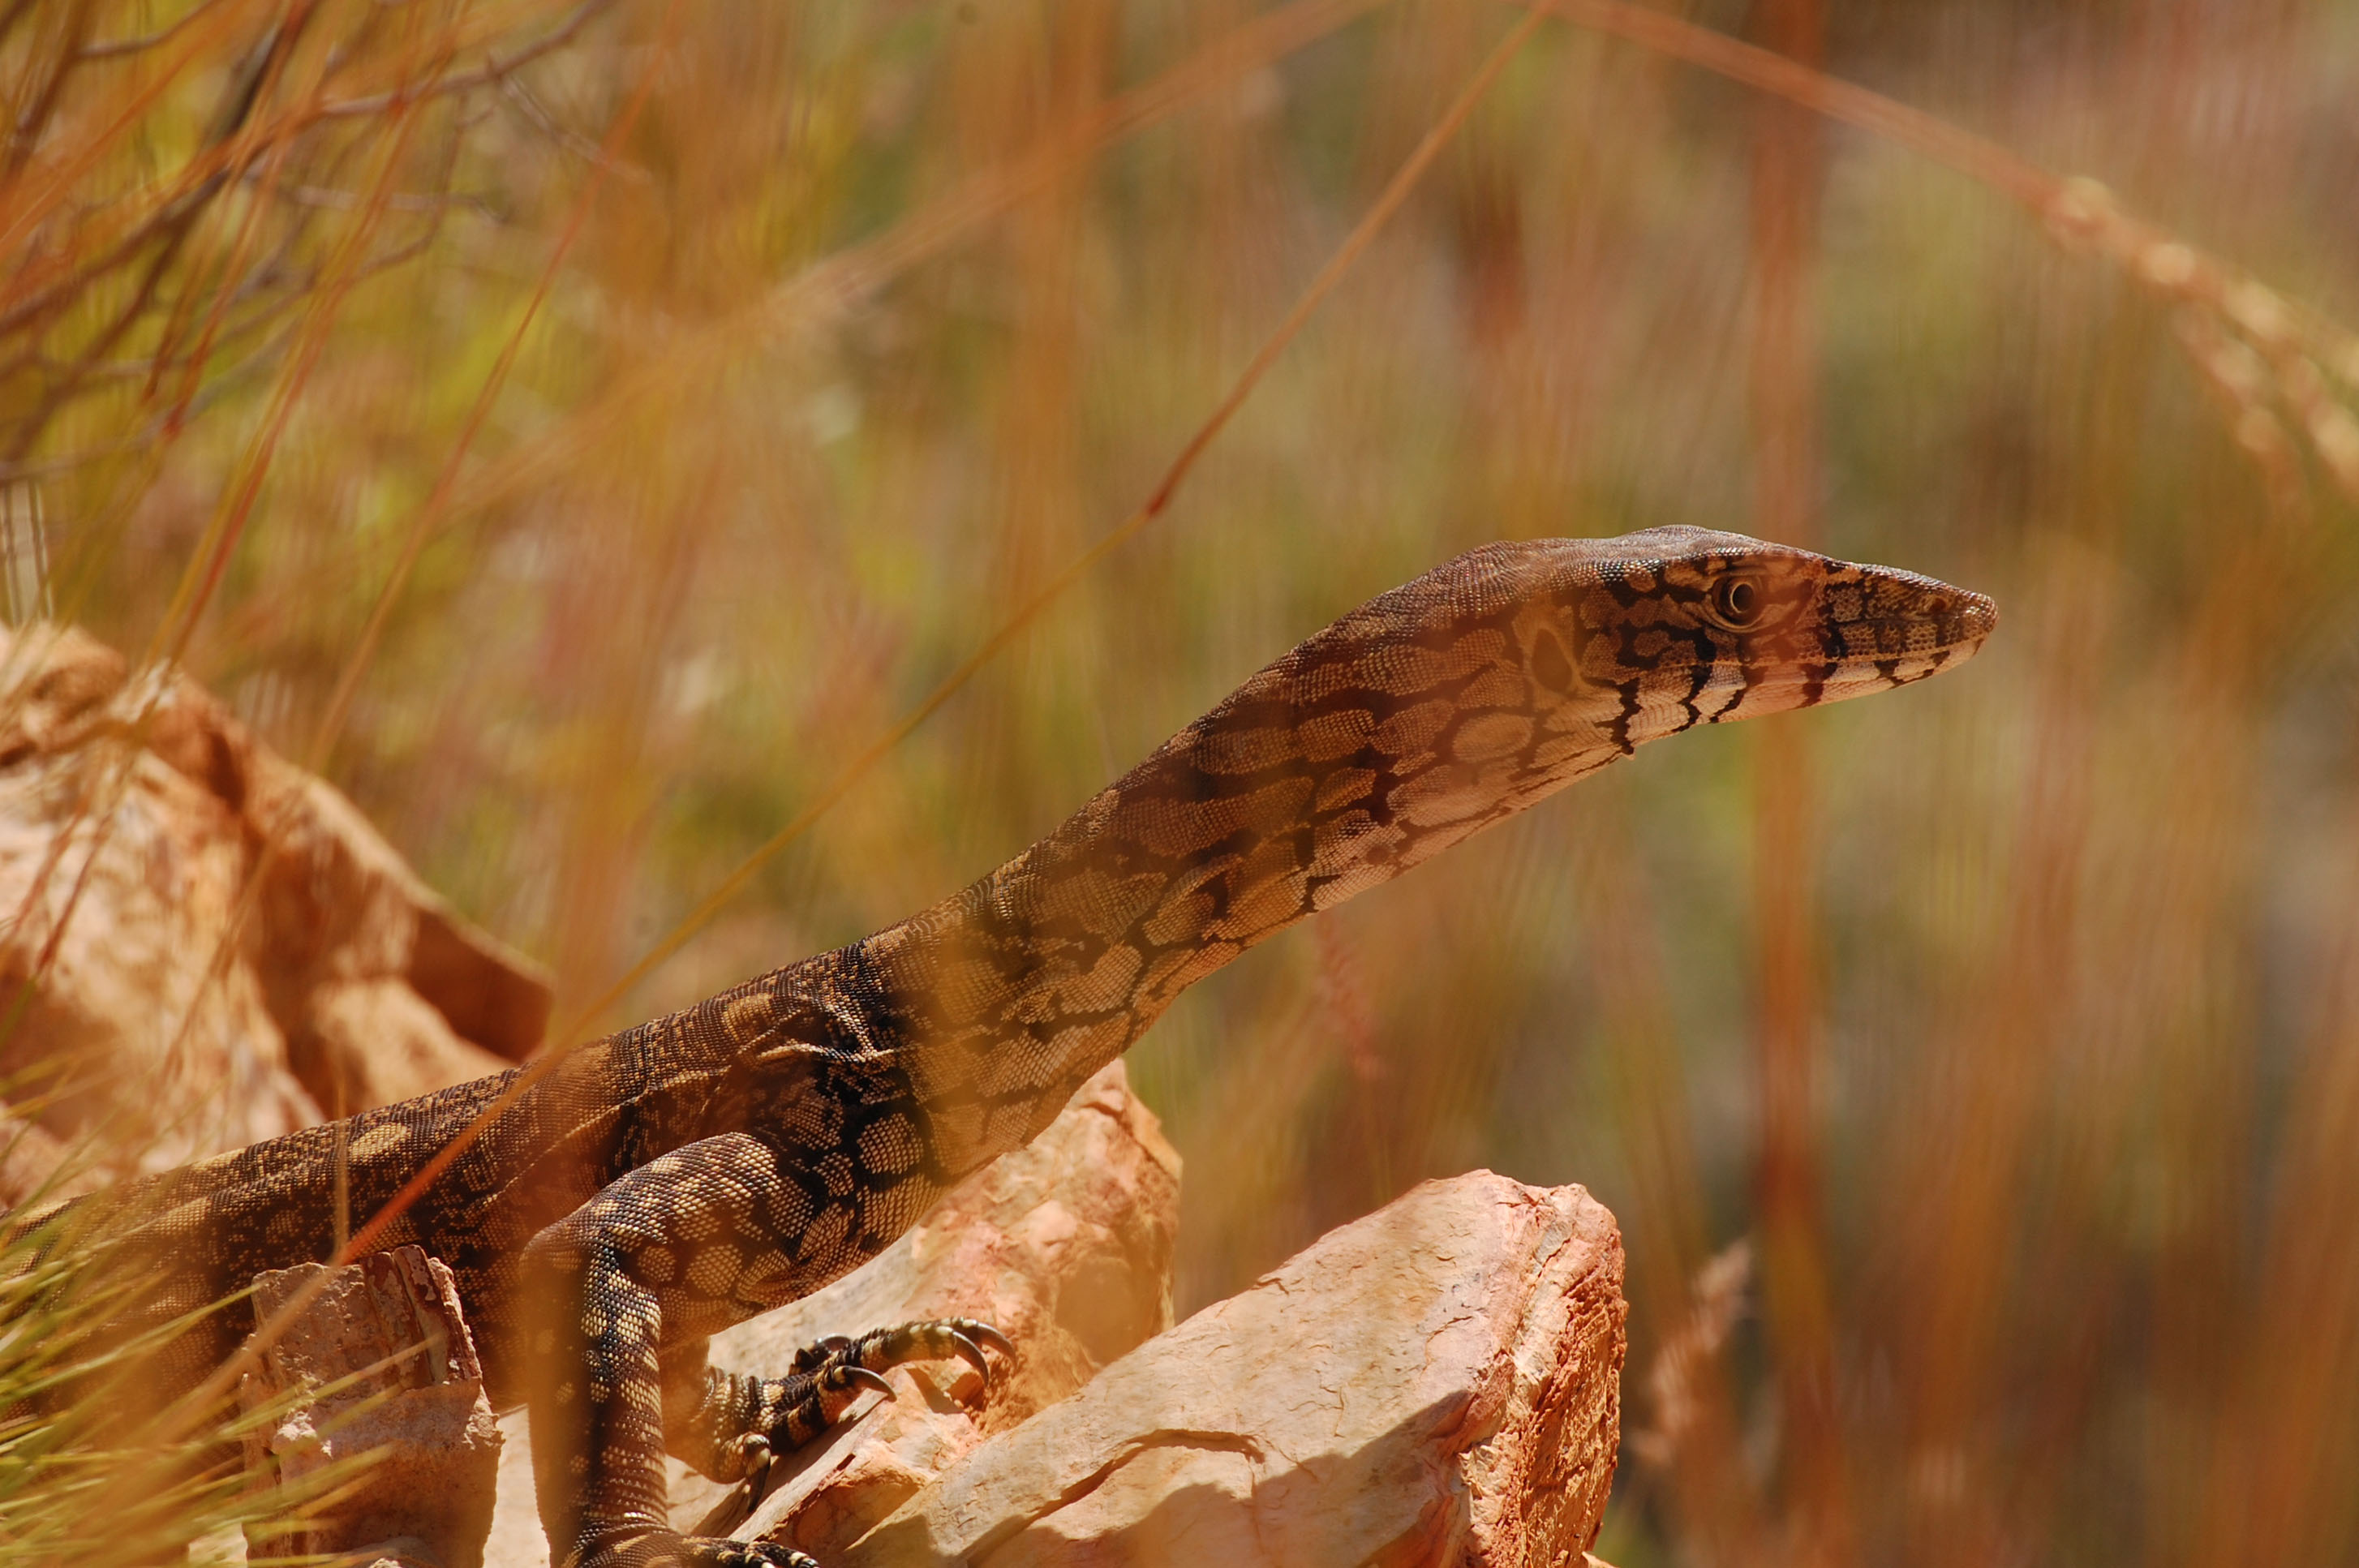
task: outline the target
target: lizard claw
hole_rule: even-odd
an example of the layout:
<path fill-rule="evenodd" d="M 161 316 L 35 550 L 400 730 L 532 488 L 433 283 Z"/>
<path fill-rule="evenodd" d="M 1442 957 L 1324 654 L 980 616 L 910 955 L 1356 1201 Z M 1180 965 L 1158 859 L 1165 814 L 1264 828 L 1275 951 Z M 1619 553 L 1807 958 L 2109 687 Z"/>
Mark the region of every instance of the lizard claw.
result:
<path fill-rule="evenodd" d="M 975 1319 L 960 1317 L 943 1320 L 935 1326 L 950 1337 L 951 1352 L 974 1368 L 988 1392 L 993 1376 L 989 1363 L 983 1352 L 986 1345 L 1012 1360 L 1016 1354 L 1015 1345 L 1006 1335 L 990 1324 Z"/>
<path fill-rule="evenodd" d="M 1006 1336 L 990 1324 L 974 1320 L 962 1320 L 958 1328 L 968 1338 L 994 1349 L 1012 1359 L 1016 1356 L 1016 1347 Z"/>
<path fill-rule="evenodd" d="M 958 1356 L 973 1367 L 981 1378 L 987 1391 L 992 1377 L 990 1367 L 981 1346 L 969 1334 L 953 1328 L 950 1333 L 953 1350 Z"/>
<path fill-rule="evenodd" d="M 831 1361 L 843 1359 L 854 1350 L 854 1342 L 849 1337 L 839 1334 L 824 1335 L 814 1343 L 797 1351 L 791 1360 L 790 1370 L 796 1373 L 809 1373 L 820 1370 Z"/>
<path fill-rule="evenodd" d="M 740 1440 L 742 1478 L 758 1497 L 775 1455 L 773 1448 L 766 1435 L 760 1432 L 750 1432 Z"/>
<path fill-rule="evenodd" d="M 839 1369 L 844 1386 L 874 1389 L 885 1395 L 888 1400 L 895 1397 L 891 1386 L 882 1375 L 858 1365 L 840 1365 Z"/>

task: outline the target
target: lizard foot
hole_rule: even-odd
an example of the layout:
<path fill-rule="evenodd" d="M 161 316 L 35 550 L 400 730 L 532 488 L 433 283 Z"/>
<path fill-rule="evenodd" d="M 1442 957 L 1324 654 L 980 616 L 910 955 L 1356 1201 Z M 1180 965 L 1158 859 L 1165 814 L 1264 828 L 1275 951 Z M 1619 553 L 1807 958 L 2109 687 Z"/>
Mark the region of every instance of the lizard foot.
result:
<path fill-rule="evenodd" d="M 762 1541 L 746 1542 L 723 1537 L 679 1535 L 668 1530 L 653 1530 L 607 1550 L 568 1558 L 566 1568 L 820 1568 L 820 1564 L 805 1552 L 785 1545 Z"/>
<path fill-rule="evenodd" d="M 952 1317 L 906 1323 L 842 1341 L 832 1352 L 845 1364 L 878 1373 L 912 1361 L 956 1357 L 972 1366 L 988 1389 L 993 1372 L 984 1351 L 986 1346 L 1011 1359 L 1016 1355 L 1015 1345 L 993 1325 L 971 1318 Z"/>
<path fill-rule="evenodd" d="M 831 1336 L 796 1353 L 792 1372 L 803 1384 L 768 1432 L 748 1437 L 748 1468 L 766 1458 L 769 1451 L 782 1452 L 802 1445 L 838 1421 L 861 1394 L 873 1388 L 891 1395 L 882 1373 L 914 1361 L 956 1357 L 973 1367 L 988 1390 L 993 1371 L 984 1346 L 1012 1358 L 1015 1345 L 991 1324 L 967 1317 L 909 1322 L 852 1337 Z M 750 1445 L 761 1442 L 766 1451 L 756 1455 Z"/>

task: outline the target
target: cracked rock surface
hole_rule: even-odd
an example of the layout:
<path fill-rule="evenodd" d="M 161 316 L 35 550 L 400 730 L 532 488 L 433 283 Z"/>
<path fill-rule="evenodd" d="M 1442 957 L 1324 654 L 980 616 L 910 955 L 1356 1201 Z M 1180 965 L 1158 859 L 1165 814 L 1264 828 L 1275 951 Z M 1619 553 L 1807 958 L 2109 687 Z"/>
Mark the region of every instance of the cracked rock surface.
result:
<path fill-rule="evenodd" d="M 475 1350 L 450 1269 L 412 1244 L 333 1268 L 315 1263 L 263 1273 L 254 1279 L 256 1310 L 266 1320 L 293 1305 L 297 1313 L 277 1338 L 261 1344 L 255 1369 L 240 1382 L 240 1403 L 259 1423 L 246 1433 L 246 1463 L 255 1486 L 288 1487 L 289 1517 L 247 1523 L 248 1560 L 295 1557 L 478 1568 L 490 1519 L 491 1486 L 501 1446 Z M 369 1462 L 354 1473 L 344 1470 L 364 1454 Z"/>
<path fill-rule="evenodd" d="M 1021 1350 L 984 1401 L 973 1373 L 958 1363 L 895 1370 L 893 1400 L 876 1399 L 828 1438 L 781 1462 L 757 1504 L 673 1469 L 675 1527 L 793 1544 L 831 1568 L 894 1568 L 951 1563 L 991 1568 L 1193 1562 L 1234 1568 L 1343 1564 L 1582 1568 L 1598 1530 L 1616 1461 L 1624 1328 L 1622 1247 L 1612 1215 L 1580 1187 L 1534 1188 L 1484 1171 L 1419 1187 L 1378 1213 L 1335 1231 L 1240 1294 L 1168 1328 L 1179 1163 L 1115 1063 L 1084 1088 L 1043 1138 L 976 1176 L 875 1262 L 820 1293 L 715 1339 L 713 1360 L 741 1368 L 777 1367 L 812 1338 L 914 1316 L 967 1313 L 998 1322 Z M 521 1417 L 510 1416 L 489 1568 L 544 1564 Z"/>
<path fill-rule="evenodd" d="M 1247 1564 L 1580 1564 L 1599 1527 L 1616 1455 L 1624 1319 L 1621 1246 L 1611 1214 L 1580 1188 L 1534 1189 L 1486 1171 L 1422 1185 L 1378 1213 L 1332 1233 L 1240 1295 L 1208 1308 L 1109 1367 L 1077 1395 L 976 1447 L 833 1560 L 846 1568 L 957 1561 L 983 1568 L 1191 1561 Z"/>

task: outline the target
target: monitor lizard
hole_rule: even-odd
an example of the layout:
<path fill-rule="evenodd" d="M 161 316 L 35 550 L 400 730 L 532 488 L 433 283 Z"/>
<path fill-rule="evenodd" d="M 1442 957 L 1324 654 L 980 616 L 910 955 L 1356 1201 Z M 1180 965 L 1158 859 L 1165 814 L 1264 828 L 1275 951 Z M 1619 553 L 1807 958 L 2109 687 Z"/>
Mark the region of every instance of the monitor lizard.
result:
<path fill-rule="evenodd" d="M 817 1289 L 877 1254 L 962 1177 L 1038 1134 L 1082 1083 L 1136 1040 L 1183 989 L 1289 925 L 1390 878 L 1650 741 L 1690 729 L 1889 690 L 1970 658 L 1995 625 L 1990 600 L 1925 577 L 1701 528 L 1662 528 L 1613 539 L 1509 541 L 1478 548 L 1355 609 L 1266 668 L 1034 845 L 964 890 L 898 924 L 573 1051 L 504 1113 L 375 1243 L 419 1243 L 453 1269 L 495 1400 L 529 1403 L 538 1495 L 555 1560 L 570 1568 L 675 1563 L 708 1568 L 810 1568 L 790 1548 L 676 1535 L 666 1519 L 665 1453 L 723 1481 L 836 1421 L 885 1368 L 914 1356 L 962 1355 L 989 1375 L 984 1347 L 1008 1348 L 990 1326 L 964 1319 L 907 1325 L 811 1346 L 782 1377 L 707 1369 L 708 1335 Z M 334 1174 L 341 1142 L 352 1214 L 372 1214 L 512 1081 L 509 1073 L 370 1111 L 13 1220 L 127 1248 L 152 1278 L 136 1315 L 151 1324 L 234 1295 L 256 1272 L 328 1257 L 338 1242 Z M 159 1395 L 198 1385 L 254 1325 L 243 1299 L 199 1319 L 153 1373 Z"/>

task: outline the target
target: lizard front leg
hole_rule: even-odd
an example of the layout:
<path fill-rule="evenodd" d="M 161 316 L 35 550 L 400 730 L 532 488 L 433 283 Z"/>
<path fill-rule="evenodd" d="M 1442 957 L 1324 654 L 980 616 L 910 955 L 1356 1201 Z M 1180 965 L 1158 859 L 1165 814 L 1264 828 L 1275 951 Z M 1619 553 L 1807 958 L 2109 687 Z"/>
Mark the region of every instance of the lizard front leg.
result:
<path fill-rule="evenodd" d="M 615 1568 L 671 1562 L 704 1568 L 806 1568 L 809 1560 L 787 1548 L 680 1536 L 669 1530 L 666 1510 L 664 1347 L 686 1349 L 712 1332 L 803 1294 L 860 1261 L 896 1232 L 874 1222 L 856 1185 L 838 1194 L 798 1160 L 750 1133 L 730 1133 L 689 1144 L 619 1178 L 573 1214 L 544 1229 L 527 1248 L 527 1306 L 535 1326 L 527 1359 L 537 1489 L 544 1526 L 560 1568 Z M 840 1363 L 807 1375 L 820 1383 L 821 1408 L 839 1416 L 874 1377 Z"/>

